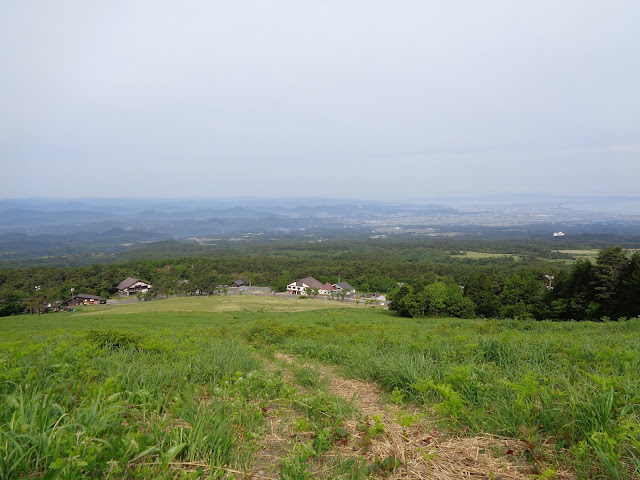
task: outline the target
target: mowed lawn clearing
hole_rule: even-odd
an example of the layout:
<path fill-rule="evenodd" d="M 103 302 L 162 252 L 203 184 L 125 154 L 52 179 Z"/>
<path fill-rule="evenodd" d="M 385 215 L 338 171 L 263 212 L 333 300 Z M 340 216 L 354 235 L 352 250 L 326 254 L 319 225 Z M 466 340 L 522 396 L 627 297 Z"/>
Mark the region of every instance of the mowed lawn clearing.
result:
<path fill-rule="evenodd" d="M 304 312 L 358 308 L 363 309 L 363 305 L 357 306 L 352 302 L 332 301 L 321 299 L 301 299 L 295 296 L 288 297 L 265 295 L 210 295 L 171 298 L 144 302 L 76 307 L 76 312 L 60 312 L 37 317 L 28 315 L 13 317 L 0 317 L 0 329 L 33 331 L 36 317 L 38 329 L 54 330 L 58 329 L 85 330 L 100 328 L 121 328 L 127 330 L 142 330 L 153 333 L 157 329 L 167 328 L 176 331 L 198 327 L 209 327 L 213 325 L 243 325 L 258 318 L 268 318 L 299 313 L 305 318 Z"/>
<path fill-rule="evenodd" d="M 99 306 L 99 310 L 94 311 L 92 307 L 82 310 L 87 313 L 94 313 L 106 311 L 117 314 L 133 314 L 141 312 L 214 312 L 249 311 L 293 312 L 332 308 L 342 308 L 351 306 L 351 302 L 336 301 L 318 297 L 314 299 L 301 297 L 293 295 L 276 295 L 230 294 L 228 295 L 189 296 L 165 299 L 148 302 L 128 303 L 120 305 L 105 305 Z"/>
<path fill-rule="evenodd" d="M 493 259 L 504 258 L 512 258 L 517 261 L 521 260 L 520 256 L 513 254 L 491 253 L 481 252 L 467 251 L 459 255 L 453 256 L 456 258 L 463 258 L 475 260 Z"/>
<path fill-rule="evenodd" d="M 556 252 L 565 254 L 570 255 L 581 258 L 585 258 L 595 260 L 601 250 L 595 249 L 559 249 L 561 250 L 556 250 Z"/>

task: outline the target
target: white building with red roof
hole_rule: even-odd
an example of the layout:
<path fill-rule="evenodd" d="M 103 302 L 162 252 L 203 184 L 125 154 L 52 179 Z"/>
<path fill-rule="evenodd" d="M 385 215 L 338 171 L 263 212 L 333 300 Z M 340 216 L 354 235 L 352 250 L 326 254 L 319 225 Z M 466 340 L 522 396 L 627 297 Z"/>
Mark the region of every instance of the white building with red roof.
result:
<path fill-rule="evenodd" d="M 329 283 L 325 283 L 325 284 L 321 286 L 318 293 L 321 295 L 331 295 L 334 291 L 335 293 L 336 289 L 333 285 Z"/>

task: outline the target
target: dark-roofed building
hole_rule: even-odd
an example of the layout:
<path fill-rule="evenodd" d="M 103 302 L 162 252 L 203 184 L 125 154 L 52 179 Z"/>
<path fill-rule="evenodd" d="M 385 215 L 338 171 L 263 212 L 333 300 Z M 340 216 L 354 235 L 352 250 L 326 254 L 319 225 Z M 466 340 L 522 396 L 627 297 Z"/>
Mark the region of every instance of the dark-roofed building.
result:
<path fill-rule="evenodd" d="M 340 282 L 338 283 L 333 285 L 337 291 L 341 291 L 344 290 L 348 292 L 352 292 L 355 291 L 355 288 L 351 286 L 348 282 Z"/>
<path fill-rule="evenodd" d="M 306 277 L 288 285 L 286 290 L 294 294 L 298 294 L 305 293 L 307 288 L 320 289 L 323 285 L 321 282 L 312 277 Z"/>
<path fill-rule="evenodd" d="M 237 288 L 242 287 L 246 284 L 241 280 L 236 280 L 229 285 L 229 286 L 233 288 Z"/>
<path fill-rule="evenodd" d="M 96 295 L 82 294 L 77 294 L 61 302 L 61 305 L 66 306 L 88 305 L 92 305 L 105 304 L 107 300 Z"/>
<path fill-rule="evenodd" d="M 321 288 L 323 284 L 319 281 L 316 279 L 312 277 L 306 277 L 302 279 L 299 281 L 303 283 L 306 285 L 311 288 L 317 288 L 317 289 Z"/>
<path fill-rule="evenodd" d="M 58 300 L 58 301 L 46 303 L 45 311 L 47 312 L 51 311 L 56 312 L 60 311 L 62 307 L 64 302 L 60 300 Z"/>
<path fill-rule="evenodd" d="M 117 286 L 119 296 L 127 296 L 134 295 L 139 292 L 144 293 L 148 292 L 152 287 L 152 285 L 148 283 L 144 282 L 132 277 L 128 277 L 128 278 L 124 280 Z"/>

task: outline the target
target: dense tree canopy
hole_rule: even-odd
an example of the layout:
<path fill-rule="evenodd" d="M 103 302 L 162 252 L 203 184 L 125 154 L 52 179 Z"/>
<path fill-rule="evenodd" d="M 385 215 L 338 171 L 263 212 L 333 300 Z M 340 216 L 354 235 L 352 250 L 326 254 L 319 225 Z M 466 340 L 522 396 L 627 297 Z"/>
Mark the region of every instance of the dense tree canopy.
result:
<path fill-rule="evenodd" d="M 462 305 L 456 294 L 459 290 L 440 281 L 429 284 L 419 293 L 405 284 L 391 295 L 392 300 L 389 308 L 404 316 L 436 316 L 443 315 L 464 317 L 474 313 L 485 317 L 553 319 L 560 320 L 595 320 L 625 318 L 640 316 L 640 252 L 636 252 L 629 257 L 621 247 L 614 247 L 600 251 L 594 264 L 587 260 L 578 260 L 569 272 L 557 272 L 553 289 L 547 289 L 546 277 L 540 269 L 532 268 L 524 269 L 512 274 L 475 272 L 470 275 L 464 293 L 469 305 Z"/>
<path fill-rule="evenodd" d="M 212 291 L 217 285 L 228 284 L 237 279 L 283 291 L 291 281 L 311 275 L 324 282 L 347 281 L 361 292 L 389 293 L 390 308 L 404 316 L 480 316 L 490 318 L 523 318 L 577 320 L 640 316 L 640 253 L 628 254 L 620 246 L 601 250 L 594 262 L 579 259 L 572 267 L 557 263 L 499 258 L 477 261 L 458 259 L 459 255 L 440 256 L 441 249 L 431 250 L 420 244 L 389 244 L 384 249 L 364 243 L 351 251 L 340 245 L 314 245 L 308 249 L 225 251 L 213 258 L 142 259 L 118 264 L 99 264 L 76 268 L 34 267 L 0 270 L 0 315 L 11 315 L 28 309 L 36 293 L 34 286 L 39 285 L 38 301 L 54 302 L 69 297 L 72 291 L 109 297 L 115 295 L 117 284 L 127 277 L 135 277 L 154 284 L 154 294 L 168 295 Z M 547 290 L 546 274 L 554 276 L 553 289 Z"/>

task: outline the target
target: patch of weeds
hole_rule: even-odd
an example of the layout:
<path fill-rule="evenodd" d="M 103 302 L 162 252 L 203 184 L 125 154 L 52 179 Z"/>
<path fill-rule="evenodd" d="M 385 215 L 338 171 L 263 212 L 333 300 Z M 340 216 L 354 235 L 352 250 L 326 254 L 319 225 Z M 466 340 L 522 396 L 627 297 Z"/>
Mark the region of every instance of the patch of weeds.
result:
<path fill-rule="evenodd" d="M 249 341 L 255 342 L 256 341 L 268 344 L 280 344 L 287 338 L 292 337 L 297 332 L 297 328 L 290 325 L 286 325 L 282 322 L 277 320 L 259 320 L 244 332 L 245 338 Z"/>
<path fill-rule="evenodd" d="M 579 472 L 584 472 L 596 470 L 608 472 L 606 477 L 616 480 L 620 480 L 629 478 L 627 470 L 632 470 L 624 466 L 621 461 L 622 457 L 621 444 L 621 439 L 604 432 L 592 432 L 587 441 L 582 441 L 571 449 L 576 458 Z M 638 474 L 637 462 L 634 474 Z"/>
<path fill-rule="evenodd" d="M 380 415 L 372 415 L 372 421 L 366 416 L 361 423 L 357 427 L 357 428 L 361 434 L 362 447 L 365 451 L 369 449 L 372 443 L 372 441 L 376 436 L 385 432 L 385 429 L 381 419 Z"/>
<path fill-rule="evenodd" d="M 524 450 L 523 455 L 530 464 L 534 474 L 541 475 L 540 470 L 540 464 L 543 459 L 543 452 L 537 432 L 538 428 L 536 426 L 528 427 L 521 425 L 519 428 L 521 441 L 524 442 L 527 448 Z M 546 476 L 541 478 L 547 478 Z"/>
<path fill-rule="evenodd" d="M 348 432 L 344 427 L 340 426 L 335 429 L 334 434 L 334 441 L 337 443 L 342 443 L 343 445 L 347 445 L 349 437 L 349 433 Z"/>
<path fill-rule="evenodd" d="M 411 427 L 421 419 L 425 415 L 416 414 L 412 414 L 408 412 L 398 411 L 395 415 L 397 423 L 402 427 L 403 437 L 403 450 L 405 465 L 405 470 L 408 474 L 408 465 L 407 461 L 408 455 L 407 449 L 408 443 L 407 428 Z"/>
<path fill-rule="evenodd" d="M 313 478 L 312 472 L 309 471 L 307 461 L 316 455 L 316 453 L 310 443 L 299 443 L 294 446 L 289 456 L 288 456 L 281 461 L 281 472 L 280 472 L 282 480 L 308 480 Z"/>
<path fill-rule="evenodd" d="M 313 441 L 313 448 L 316 454 L 319 454 L 329 450 L 332 446 L 334 444 L 335 438 L 333 429 L 329 427 L 321 428 L 315 432 L 315 437 Z"/>
<path fill-rule="evenodd" d="M 372 472 L 370 466 L 364 458 L 341 458 L 331 458 L 327 459 L 326 467 L 331 471 L 331 475 L 325 478 L 347 480 L 358 480 L 371 477 Z"/>
<path fill-rule="evenodd" d="M 391 397 L 391 402 L 396 405 L 400 405 L 403 401 L 405 396 L 399 389 L 395 388 L 392 392 Z"/>
<path fill-rule="evenodd" d="M 327 378 L 323 377 L 319 368 L 310 366 L 305 366 L 303 367 L 292 367 L 292 373 L 297 383 L 304 387 L 311 388 L 321 388 L 325 386 L 327 382 Z"/>
<path fill-rule="evenodd" d="M 307 432 L 312 430 L 312 426 L 311 425 L 307 419 L 302 417 L 298 417 L 293 420 L 292 424 L 295 430 L 299 432 Z"/>
<path fill-rule="evenodd" d="M 320 390 L 313 395 L 303 395 L 293 399 L 293 405 L 300 409 L 306 414 L 307 420 L 296 420 L 297 426 L 313 432 L 313 441 L 311 445 L 316 456 L 331 449 L 335 443 L 341 442 L 345 445 L 348 441 L 348 432 L 343 426 L 343 420 L 353 414 L 353 406 L 340 397 L 331 395 L 324 391 Z"/>
<path fill-rule="evenodd" d="M 384 459 L 382 459 L 376 455 L 373 462 L 368 465 L 369 475 L 378 475 L 387 476 L 395 472 L 401 465 L 401 461 L 393 456 L 389 456 Z"/>
<path fill-rule="evenodd" d="M 534 475 L 533 478 L 537 480 L 553 480 L 555 479 L 557 474 L 556 470 L 550 469 L 546 469 L 538 475 Z"/>
<path fill-rule="evenodd" d="M 276 374 L 272 372 L 260 372 L 255 371 L 247 373 L 237 372 L 226 380 L 225 386 L 229 392 L 247 399 L 252 399 L 269 400 L 279 398 L 290 394 L 290 387 Z"/>
<path fill-rule="evenodd" d="M 141 335 L 129 332 L 118 330 L 90 330 L 86 336 L 87 340 L 99 347 L 114 351 L 124 347 L 130 347 L 136 349 L 140 349 L 141 343 L 143 337 Z"/>
<path fill-rule="evenodd" d="M 421 455 L 427 466 L 429 470 L 429 473 L 431 473 L 432 460 L 438 457 L 438 455 L 436 451 L 427 451 L 426 449 L 422 449 L 421 451 Z"/>
<path fill-rule="evenodd" d="M 330 419 L 340 422 L 345 418 L 349 418 L 354 412 L 355 408 L 352 402 L 348 402 L 342 398 L 334 395 L 331 395 L 324 391 L 318 391 L 312 395 L 300 395 L 292 399 L 294 404 L 305 412 L 310 419 L 321 422 Z"/>
<path fill-rule="evenodd" d="M 429 379 L 423 379 L 411 386 L 425 398 L 431 393 L 436 393 L 444 400 L 434 406 L 436 411 L 449 417 L 456 419 L 462 412 L 464 408 L 464 403 L 462 398 L 458 392 L 449 384 L 445 383 L 436 383 Z"/>

